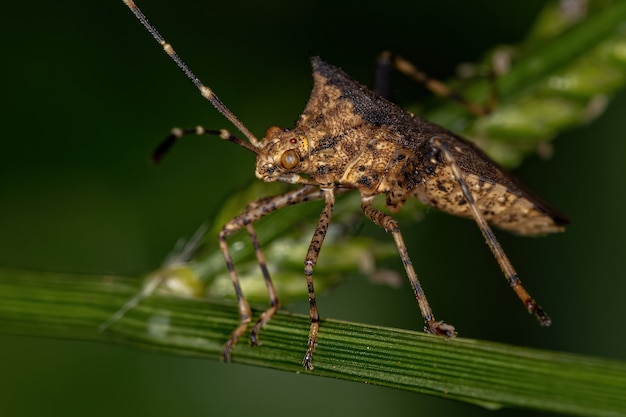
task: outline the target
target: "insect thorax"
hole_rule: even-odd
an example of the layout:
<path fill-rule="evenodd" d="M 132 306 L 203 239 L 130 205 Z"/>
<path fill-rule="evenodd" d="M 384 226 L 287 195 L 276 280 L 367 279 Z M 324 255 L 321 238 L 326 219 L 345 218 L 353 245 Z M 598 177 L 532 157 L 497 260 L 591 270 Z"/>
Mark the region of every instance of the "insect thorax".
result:
<path fill-rule="evenodd" d="M 328 124 L 328 117 L 319 117 L 312 119 L 305 113 L 301 117 L 295 129 L 285 130 L 273 127 L 268 130 L 262 142 L 264 149 L 259 155 L 257 162 L 257 176 L 266 181 L 280 181 L 292 174 L 303 174 L 322 187 L 338 186 L 357 189 L 365 196 L 393 192 L 390 196 L 390 208 L 401 205 L 413 189 L 425 180 L 421 164 L 414 152 L 399 145 L 388 139 L 396 133 L 385 126 L 375 126 L 358 119 L 358 115 L 353 116 L 357 126 Z"/>

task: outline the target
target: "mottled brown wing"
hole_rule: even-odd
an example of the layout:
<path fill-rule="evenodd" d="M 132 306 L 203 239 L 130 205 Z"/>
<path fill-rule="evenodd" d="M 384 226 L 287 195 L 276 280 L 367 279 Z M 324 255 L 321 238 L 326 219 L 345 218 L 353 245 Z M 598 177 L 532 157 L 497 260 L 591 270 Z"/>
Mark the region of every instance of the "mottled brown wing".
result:
<path fill-rule="evenodd" d="M 435 136 L 448 148 L 474 195 L 479 209 L 489 222 L 508 231 L 524 235 L 538 235 L 559 231 L 569 222 L 566 217 L 546 204 L 518 180 L 490 159 L 477 147 L 442 127 L 410 114 L 391 102 L 379 96 L 355 81 L 340 69 L 314 57 L 312 61 L 314 73 L 323 77 L 325 82 L 341 90 L 341 98 L 352 103 L 354 113 L 367 124 L 389 131 L 387 139 L 411 151 L 417 160 L 416 167 L 423 182 L 412 193 L 425 203 L 457 216 L 471 217 L 471 213 L 448 165 L 430 141 Z M 308 110 L 319 110 L 319 105 L 314 109 L 307 106 Z"/>
<path fill-rule="evenodd" d="M 461 171 L 464 180 L 471 191 L 477 208 L 488 222 L 500 228 L 517 234 L 531 236 L 563 231 L 563 226 L 569 222 L 565 216 L 550 207 L 513 176 L 492 161 L 474 145 L 449 133 L 445 135 L 438 134 L 437 138 L 448 150 Z M 434 155 L 428 160 L 423 160 L 424 164 L 432 173 L 414 193 L 421 201 L 457 216 L 472 217 L 470 209 L 450 166 L 439 152 L 430 145 L 424 153 Z M 433 159 L 436 163 L 432 164 Z"/>

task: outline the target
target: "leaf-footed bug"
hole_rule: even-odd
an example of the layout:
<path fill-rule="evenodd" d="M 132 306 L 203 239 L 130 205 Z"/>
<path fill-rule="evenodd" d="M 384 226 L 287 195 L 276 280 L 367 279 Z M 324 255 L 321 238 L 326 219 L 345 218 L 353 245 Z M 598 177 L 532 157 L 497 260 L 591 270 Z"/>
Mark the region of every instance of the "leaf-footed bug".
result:
<path fill-rule="evenodd" d="M 313 273 L 330 221 L 336 195 L 357 189 L 361 196 L 361 208 L 366 217 L 392 234 L 424 320 L 426 332 L 450 337 L 456 334 L 453 326 L 435 319 L 414 269 L 397 222 L 394 217 L 371 206 L 375 196 L 385 193 L 387 210 L 397 212 L 409 197 L 414 197 L 426 204 L 457 216 L 474 218 L 509 283 L 526 308 L 544 326 L 550 325 L 550 319 L 523 287 L 514 268 L 498 242 L 488 223 L 521 235 L 539 235 L 563 230 L 568 219 L 549 207 L 474 146 L 442 127 L 410 114 L 356 82 L 341 70 L 316 57 L 312 58 L 314 86 L 309 100 L 294 129 L 270 127 L 261 140 L 257 139 L 218 98 L 211 89 L 202 84 L 131 0 L 124 2 L 211 104 L 229 120 L 249 141 L 243 141 L 226 130 L 177 129 L 155 150 L 154 159 L 159 160 L 175 141 L 188 134 L 213 135 L 237 144 L 256 154 L 256 177 L 267 182 L 278 181 L 301 186 L 283 194 L 258 200 L 224 226 L 219 235 L 219 242 L 235 291 L 239 307 L 240 323 L 230 336 L 223 349 L 223 360 L 230 361 L 232 348 L 245 332 L 252 319 L 252 313 L 242 291 L 226 239 L 234 233 L 245 228 L 251 238 L 268 290 L 271 305 L 256 322 L 250 334 L 251 344 L 259 344 L 258 335 L 262 326 L 268 322 L 279 307 L 279 299 L 271 279 L 253 225 L 259 219 L 283 207 L 313 200 L 324 200 L 325 204 L 304 261 L 304 271 L 309 294 L 310 330 L 303 366 L 313 370 L 312 358 L 317 343 L 320 321 L 314 290 Z"/>

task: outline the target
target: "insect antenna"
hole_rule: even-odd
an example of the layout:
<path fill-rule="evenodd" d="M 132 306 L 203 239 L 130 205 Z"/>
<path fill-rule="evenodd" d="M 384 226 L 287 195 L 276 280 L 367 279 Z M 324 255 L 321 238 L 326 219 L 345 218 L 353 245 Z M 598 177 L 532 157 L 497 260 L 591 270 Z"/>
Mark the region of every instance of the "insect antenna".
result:
<path fill-rule="evenodd" d="M 152 155 L 153 162 L 158 163 L 169 150 L 177 140 L 185 136 L 192 135 L 211 135 L 218 136 L 222 139 L 235 143 L 258 154 L 258 149 L 253 147 L 232 134 L 227 129 L 214 130 L 206 129 L 201 126 L 196 126 L 198 127 L 188 129 L 174 128 L 168 137 L 160 143 Z"/>
<path fill-rule="evenodd" d="M 172 46 L 168 43 L 165 40 L 136 5 L 133 0 L 122 0 L 130 9 L 163 49 L 200 91 L 201 95 L 205 98 L 223 115 L 248 139 L 249 143 L 240 140 L 226 131 L 214 131 L 204 130 L 200 133 L 195 130 L 191 131 L 187 131 L 179 129 L 173 131 L 171 135 L 159 146 L 153 157 L 157 161 L 172 145 L 176 139 L 181 137 L 185 134 L 191 133 L 204 134 L 214 134 L 242 146 L 258 155 L 259 141 L 248 129 L 221 101 L 210 88 L 204 85 L 200 80 L 189 68 L 174 50 Z"/>

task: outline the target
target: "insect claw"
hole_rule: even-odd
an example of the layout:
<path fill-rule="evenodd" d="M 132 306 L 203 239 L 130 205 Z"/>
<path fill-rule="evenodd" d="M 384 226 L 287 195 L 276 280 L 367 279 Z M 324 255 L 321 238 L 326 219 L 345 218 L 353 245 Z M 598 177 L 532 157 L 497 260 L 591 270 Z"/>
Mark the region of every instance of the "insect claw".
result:
<path fill-rule="evenodd" d="M 546 327 L 552 326 L 551 325 L 551 320 L 549 317 L 545 316 L 542 318 L 538 318 L 541 326 Z"/>
<path fill-rule="evenodd" d="M 224 347 L 222 353 L 222 357 L 224 361 L 224 362 L 228 363 L 231 362 L 231 355 L 232 345 L 229 340 Z"/>
<path fill-rule="evenodd" d="M 527 307 L 528 311 L 536 317 L 539 322 L 541 326 L 547 327 L 551 325 L 551 319 L 544 311 L 535 301 L 531 299 L 527 303 Z"/>
<path fill-rule="evenodd" d="M 310 353 L 308 351 L 303 360 L 302 365 L 309 371 L 314 369 L 314 367 L 312 363 L 312 354 Z"/>
<path fill-rule="evenodd" d="M 457 333 L 454 326 L 447 324 L 442 321 L 438 321 L 433 323 L 427 323 L 429 324 L 423 328 L 426 333 L 442 336 L 449 338 L 456 337 Z"/>
<path fill-rule="evenodd" d="M 250 321 L 249 317 L 242 317 L 239 325 L 231 334 L 228 340 L 223 347 L 222 356 L 225 362 L 231 362 L 231 353 L 233 348 L 237 343 L 240 338 L 246 330 L 247 326 Z"/>
<path fill-rule="evenodd" d="M 258 334 L 260 330 L 260 328 L 259 323 L 257 323 L 251 332 L 249 338 L 250 342 L 252 346 L 258 346 L 262 345 L 261 341 L 259 339 Z"/>

